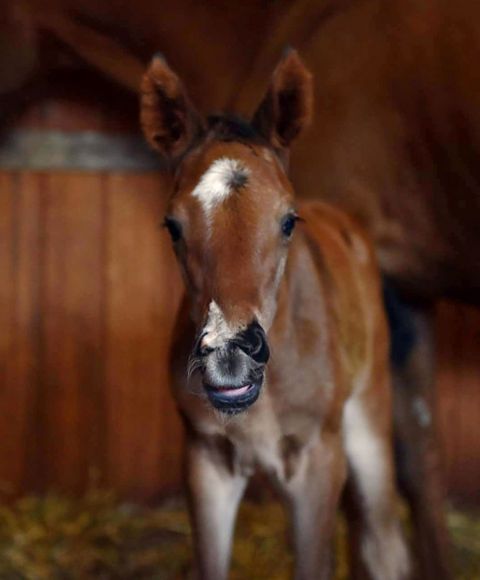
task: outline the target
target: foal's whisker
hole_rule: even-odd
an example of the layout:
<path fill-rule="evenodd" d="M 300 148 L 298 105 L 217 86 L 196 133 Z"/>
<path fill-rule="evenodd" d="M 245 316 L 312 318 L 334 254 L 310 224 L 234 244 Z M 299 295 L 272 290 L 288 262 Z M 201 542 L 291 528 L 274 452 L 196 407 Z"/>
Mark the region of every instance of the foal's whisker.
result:
<path fill-rule="evenodd" d="M 188 361 L 186 374 L 187 378 L 187 382 L 189 382 L 190 381 L 193 374 L 202 367 L 202 361 L 196 357 L 191 356 Z"/>

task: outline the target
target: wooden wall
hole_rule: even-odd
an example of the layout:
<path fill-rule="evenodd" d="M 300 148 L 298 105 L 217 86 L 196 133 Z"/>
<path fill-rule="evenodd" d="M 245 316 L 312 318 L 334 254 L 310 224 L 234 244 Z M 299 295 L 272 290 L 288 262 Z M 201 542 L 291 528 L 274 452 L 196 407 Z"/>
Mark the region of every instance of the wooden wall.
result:
<path fill-rule="evenodd" d="M 0 455 L 0 478 L 15 488 L 32 487 L 41 490 L 53 485 L 70 490 L 80 490 L 95 471 L 103 474 L 102 481 L 128 494 L 148 496 L 177 480 L 180 433 L 167 391 L 166 353 L 179 286 L 168 244 L 157 228 L 163 207 L 162 180 L 156 175 L 82 174 L 67 172 L 55 175 L 33 173 L 1 175 L 0 182 L 1 250 L 2 281 L 0 285 L 0 439 L 3 443 Z"/>
<path fill-rule="evenodd" d="M 181 429 L 168 393 L 167 347 L 181 286 L 166 236 L 159 227 L 165 204 L 163 179 L 158 172 L 87 171 L 59 170 L 51 171 L 0 170 L 0 473 L 0 492 L 42 491 L 55 488 L 79 493 L 93 477 L 128 497 L 149 499 L 179 484 Z M 441 303 L 438 312 L 439 358 L 438 405 L 441 436 L 450 491 L 473 497 L 480 486 L 480 387 L 479 337 L 480 311 Z M 78 104 L 58 97 L 33 108 L 16 126 L 77 131 L 94 129 L 116 134 L 133 128 L 107 105 Z"/>
<path fill-rule="evenodd" d="M 51 487 L 80 492 L 92 477 L 130 497 L 149 498 L 178 483 L 181 441 L 181 432 L 167 389 L 167 346 L 181 289 L 167 235 L 159 229 L 164 210 L 164 180 L 158 172 L 2 171 L 0 175 L 0 402 L 0 480 L 4 491 L 45 490 Z M 61 126 L 78 132 L 86 124 L 89 129 L 118 130 L 117 125 L 102 112 L 60 102 L 45 102 L 26 117 L 20 126 L 36 126 L 45 130 Z"/>

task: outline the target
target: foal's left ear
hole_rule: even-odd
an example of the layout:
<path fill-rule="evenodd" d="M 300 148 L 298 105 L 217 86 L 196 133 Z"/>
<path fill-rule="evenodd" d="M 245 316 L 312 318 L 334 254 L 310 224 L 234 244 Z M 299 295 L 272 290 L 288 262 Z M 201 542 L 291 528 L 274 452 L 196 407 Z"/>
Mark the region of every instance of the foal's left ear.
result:
<path fill-rule="evenodd" d="M 200 117 L 191 103 L 182 83 L 179 78 L 170 68 L 162 56 L 155 56 L 152 60 L 143 77 L 141 85 L 141 104 L 140 117 L 142 129 L 147 140 L 153 148 L 172 160 L 182 155 L 202 129 Z"/>
<path fill-rule="evenodd" d="M 273 74 L 269 87 L 265 96 L 253 118 L 252 125 L 276 148 L 287 148 L 296 137 L 310 124 L 313 112 L 313 76 L 305 66 L 295 50 L 289 50 L 277 66 Z"/>

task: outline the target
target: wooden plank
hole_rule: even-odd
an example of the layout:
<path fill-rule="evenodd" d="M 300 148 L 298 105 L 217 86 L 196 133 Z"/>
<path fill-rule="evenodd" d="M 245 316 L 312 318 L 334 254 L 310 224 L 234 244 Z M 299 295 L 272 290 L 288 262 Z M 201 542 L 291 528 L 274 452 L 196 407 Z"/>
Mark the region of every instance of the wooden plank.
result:
<path fill-rule="evenodd" d="M 34 404 L 38 386 L 37 380 L 38 362 L 38 330 L 39 316 L 38 293 L 40 253 L 39 248 L 39 193 L 40 185 L 37 175 L 0 174 L 0 268 L 2 279 L 0 287 L 0 438 L 2 445 L 0 456 L 0 486 L 3 491 L 16 493 L 22 491 L 27 484 L 28 469 L 34 412 Z"/>
<path fill-rule="evenodd" d="M 164 183 L 159 175 L 111 175 L 108 179 L 108 230 L 107 351 L 107 383 L 106 388 L 108 433 L 107 438 L 108 480 L 111 485 L 130 497 L 152 498 L 160 492 L 178 484 L 182 438 L 180 426 L 168 389 L 168 351 L 172 327 L 179 300 L 181 284 L 168 239 L 159 226 L 164 210 L 165 198 L 162 194 Z"/>
<path fill-rule="evenodd" d="M 39 401 L 37 459 L 39 466 L 36 489 L 58 487 L 64 490 L 79 491 L 83 489 L 94 472 L 102 469 L 104 460 L 102 431 L 104 411 L 103 388 L 103 283 L 102 270 L 104 259 L 102 238 L 104 213 L 102 176 L 93 174 L 64 173 L 46 176 L 43 213 L 44 257 L 43 265 L 40 381 L 41 397 Z"/>
<path fill-rule="evenodd" d="M 0 428 L 1 439 L 5 444 L 0 463 L 0 485 L 2 490 L 9 491 L 18 481 L 19 461 L 14 459 L 14 466 L 7 459 L 7 454 L 14 454 L 19 451 L 19 439 L 10 432 L 13 402 L 12 395 L 8 382 L 9 367 L 8 363 L 10 354 L 12 350 L 14 324 L 11 307 L 15 291 L 14 235 L 15 213 L 13 183 L 10 175 L 0 175 L 0 273 L 1 279 L 0 290 L 0 408 L 3 416 Z"/>

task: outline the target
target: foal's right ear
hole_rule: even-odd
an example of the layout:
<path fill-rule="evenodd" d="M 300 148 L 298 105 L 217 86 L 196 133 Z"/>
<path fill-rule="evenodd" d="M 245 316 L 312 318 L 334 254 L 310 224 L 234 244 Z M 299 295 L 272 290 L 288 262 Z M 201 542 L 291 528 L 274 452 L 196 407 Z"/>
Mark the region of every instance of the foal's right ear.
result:
<path fill-rule="evenodd" d="M 144 135 L 151 146 L 162 154 L 171 159 L 177 158 L 183 154 L 195 138 L 201 133 L 202 127 L 200 117 L 191 103 L 180 79 L 169 67 L 163 57 L 156 55 L 152 60 L 143 77 L 141 85 L 141 102 L 140 119 Z"/>
<path fill-rule="evenodd" d="M 313 112 L 313 78 L 295 50 L 290 49 L 284 56 L 277 66 L 273 74 L 266 94 L 252 120 L 253 125 L 276 149 L 287 149 L 295 138 L 310 124 Z"/>

